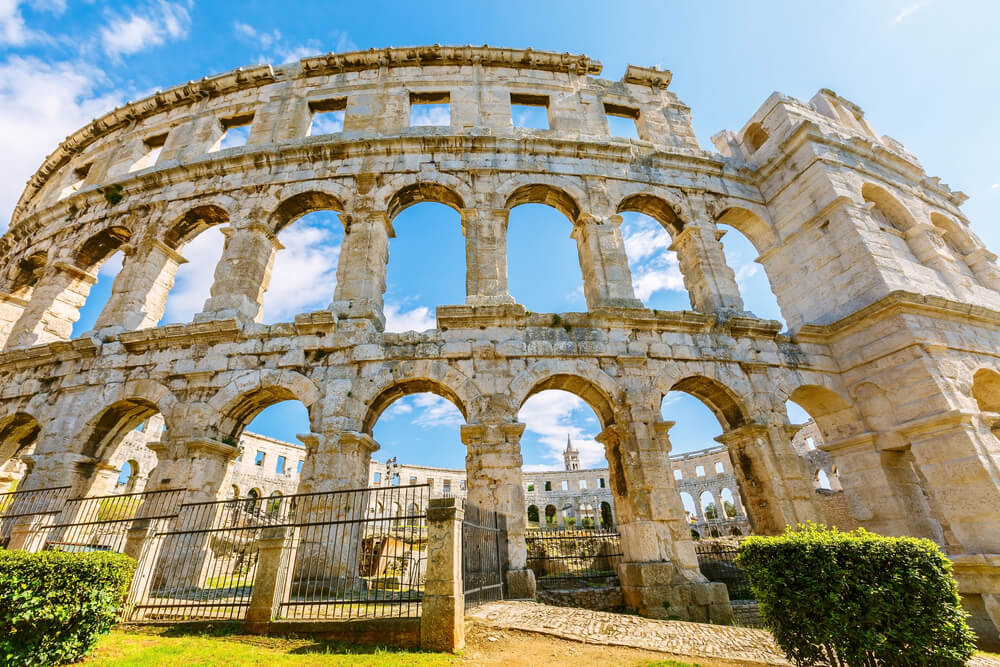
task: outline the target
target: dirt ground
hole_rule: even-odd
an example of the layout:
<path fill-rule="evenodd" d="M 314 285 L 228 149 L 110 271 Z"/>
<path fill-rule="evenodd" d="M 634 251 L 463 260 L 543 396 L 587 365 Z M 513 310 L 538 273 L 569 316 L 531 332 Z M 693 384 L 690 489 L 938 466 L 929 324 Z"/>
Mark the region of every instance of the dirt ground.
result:
<path fill-rule="evenodd" d="M 472 665 L 515 667 L 537 667 L 542 664 L 575 666 L 588 665 L 620 666 L 636 667 L 662 662 L 668 665 L 698 665 L 704 667 L 728 667 L 742 664 L 735 662 L 718 662 L 629 648 L 588 644 L 532 633 L 486 627 L 470 623 L 466 628 L 466 647 L 462 653 L 462 663 Z"/>

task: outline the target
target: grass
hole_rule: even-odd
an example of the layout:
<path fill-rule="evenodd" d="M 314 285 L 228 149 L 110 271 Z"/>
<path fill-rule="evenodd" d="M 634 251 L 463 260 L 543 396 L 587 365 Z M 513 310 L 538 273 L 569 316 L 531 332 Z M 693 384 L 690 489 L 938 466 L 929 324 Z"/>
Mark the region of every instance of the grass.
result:
<path fill-rule="evenodd" d="M 81 664 L 87 667 L 133 667 L 178 666 L 205 667 L 223 665 L 228 667 L 259 666 L 265 667 L 350 665 L 355 666 L 424 666 L 457 665 L 461 658 L 449 654 L 424 652 L 382 647 L 372 647 L 320 640 L 227 634 L 225 630 L 211 634 L 206 631 L 198 633 L 168 628 L 144 628 L 140 629 L 116 629 L 101 639 L 93 652 Z"/>

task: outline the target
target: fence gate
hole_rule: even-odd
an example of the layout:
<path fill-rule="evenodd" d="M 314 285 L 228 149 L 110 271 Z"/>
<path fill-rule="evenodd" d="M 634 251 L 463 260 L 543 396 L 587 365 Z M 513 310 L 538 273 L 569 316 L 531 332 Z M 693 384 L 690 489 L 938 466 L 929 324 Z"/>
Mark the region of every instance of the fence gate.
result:
<path fill-rule="evenodd" d="M 505 599 L 507 595 L 508 547 L 507 520 L 506 515 L 466 502 L 462 531 L 462 562 L 463 588 L 466 610 L 485 602 Z"/>

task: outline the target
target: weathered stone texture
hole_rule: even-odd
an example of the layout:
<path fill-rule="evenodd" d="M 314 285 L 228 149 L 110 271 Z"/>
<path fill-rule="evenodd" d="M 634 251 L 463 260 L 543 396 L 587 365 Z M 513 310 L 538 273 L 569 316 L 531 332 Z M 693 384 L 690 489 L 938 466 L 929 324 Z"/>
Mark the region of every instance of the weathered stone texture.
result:
<path fill-rule="evenodd" d="M 624 597 L 649 610 L 665 601 L 698 617 L 714 617 L 722 602 L 700 574 L 671 469 L 669 427 L 658 413 L 663 395 L 674 388 L 696 395 L 717 415 L 753 527 L 765 533 L 821 516 L 808 466 L 795 454 L 784 404 L 790 397 L 813 415 L 855 520 L 876 531 L 930 537 L 957 555 L 983 557 L 989 570 L 1000 552 L 1000 447 L 994 429 L 1000 421 L 1000 271 L 958 208 L 966 198 L 930 176 L 896 141 L 876 135 L 857 106 L 825 89 L 807 103 L 774 93 L 741 130 L 714 136 L 719 153 L 699 150 L 686 108 L 668 88 L 670 73 L 630 66 L 622 81 L 597 80 L 600 64 L 583 56 L 479 47 L 432 46 L 320 56 L 281 68 L 252 67 L 192 82 L 113 111 L 65 139 L 30 180 L 0 246 L 0 331 L 7 345 L 0 357 L 0 451 L 5 461 L 33 443 L 25 488 L 65 485 L 86 493 L 107 467 L 127 432 L 157 413 L 166 422 L 149 488 L 184 487 L 195 500 L 220 495 L 242 430 L 258 411 L 279 400 L 299 399 L 310 411 L 303 491 L 362 486 L 377 445 L 370 432 L 384 408 L 404 393 L 433 391 L 456 403 L 466 419 L 469 497 L 509 509 L 523 522 L 517 410 L 529 396 L 546 389 L 565 389 L 588 401 L 599 417 L 625 557 Z M 439 306 L 436 330 L 386 334 L 381 303 L 395 215 L 420 200 L 455 207 L 463 220 L 467 262 L 466 303 Z M 510 209 L 525 202 L 553 205 L 573 223 L 588 304 L 586 313 L 530 314 L 507 294 L 504 222 Z M 330 308 L 268 327 L 258 323 L 281 230 L 309 211 L 339 211 L 346 231 Z M 658 313 L 641 307 L 634 294 L 617 217 L 626 210 L 650 214 L 671 234 L 694 310 Z M 214 224 L 228 235 L 208 301 L 193 323 L 155 327 L 186 243 Z M 754 243 L 790 330 L 747 313 L 721 249 L 719 223 L 734 226 Z M 67 341 L 99 266 L 119 248 L 127 258 L 95 332 Z M 510 102 L 526 94 L 548 106 L 550 130 L 513 128 Z M 409 104 L 432 98 L 451 102 L 451 125 L 408 128 Z M 247 146 L 213 151 L 228 121 L 253 117 Z M 309 137 L 313 110 L 344 108 L 344 131 Z M 639 140 L 610 138 L 605 113 L 635 118 Z M 963 594 L 997 624 L 995 592 L 965 584 Z"/>

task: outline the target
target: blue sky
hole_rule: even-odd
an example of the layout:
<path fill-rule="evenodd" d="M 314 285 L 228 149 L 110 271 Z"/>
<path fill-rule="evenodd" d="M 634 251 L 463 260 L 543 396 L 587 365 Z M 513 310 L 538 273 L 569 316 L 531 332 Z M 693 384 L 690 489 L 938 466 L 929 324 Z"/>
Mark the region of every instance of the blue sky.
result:
<path fill-rule="evenodd" d="M 350 3 L 141 1 L 128 3 L 0 0 L 0 129 L 7 176 L 0 183 L 0 217 L 5 223 L 26 179 L 64 136 L 119 104 L 195 78 L 258 62 L 277 64 L 317 53 L 416 44 L 487 44 L 584 53 L 603 62 L 605 78 L 619 79 L 627 64 L 656 65 L 674 71 L 672 89 L 692 108 L 694 127 L 703 148 L 711 149 L 710 136 L 721 129 L 738 130 L 774 89 L 806 100 L 825 86 L 861 105 L 875 129 L 902 142 L 934 176 L 971 196 L 964 208 L 975 231 L 993 251 L 1000 250 L 1000 166 L 1000 83 L 999 3 L 934 0 L 820 3 L 519 2 Z M 434 306 L 464 300 L 464 253 L 457 213 L 443 206 L 423 203 L 400 214 L 390 252 L 386 311 L 391 329 L 433 328 Z M 509 236 L 510 292 L 531 310 L 560 312 L 584 309 L 581 278 L 568 220 L 552 209 L 528 204 L 512 211 Z M 333 215 L 318 213 L 287 227 L 265 303 L 265 322 L 288 321 L 296 313 L 325 307 L 331 299 L 342 232 Z M 458 439 L 459 414 L 446 400 L 416 395 L 392 405 L 376 427 L 382 458 L 393 455 L 414 463 L 461 466 L 465 451 Z M 523 444 L 525 462 L 533 467 L 558 466 L 567 433 L 580 445 L 585 465 L 601 462 L 595 415 L 578 398 L 547 391 L 525 404 L 520 416 L 528 425 Z M 648 219 L 629 213 L 623 226 L 637 293 L 649 307 L 684 309 L 689 304 L 665 233 Z M 220 232 L 211 229 L 183 249 L 189 261 L 180 272 L 163 322 L 188 322 L 205 300 L 221 245 Z M 667 397 L 663 416 L 678 422 L 671 433 L 675 452 L 710 446 L 720 429 L 706 408 L 690 397 Z M 780 318 L 750 245 L 733 231 L 722 239 L 749 308 L 760 316 Z M 284 403 L 261 414 L 250 428 L 285 440 L 308 429 L 302 407 Z M 74 333 L 89 330 L 121 262 L 114 257 L 104 267 Z M 528 108 L 521 117 L 527 126 L 536 121 Z M 431 108 L 421 122 L 440 122 Z M 427 260 L 430 242 L 438 254 Z"/>

